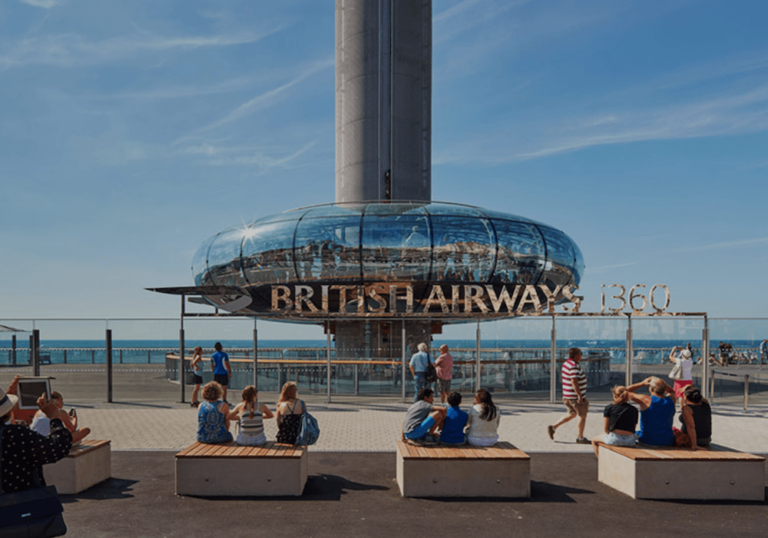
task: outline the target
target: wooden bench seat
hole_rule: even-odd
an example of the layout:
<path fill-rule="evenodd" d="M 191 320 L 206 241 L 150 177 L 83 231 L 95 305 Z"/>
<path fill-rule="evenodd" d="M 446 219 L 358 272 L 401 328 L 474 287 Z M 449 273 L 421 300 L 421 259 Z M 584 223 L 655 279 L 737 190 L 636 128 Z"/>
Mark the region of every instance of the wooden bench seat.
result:
<path fill-rule="evenodd" d="M 107 440 L 94 440 L 84 439 L 78 445 L 73 447 L 68 456 L 57 462 L 43 466 L 43 474 L 47 485 L 55 485 L 59 494 L 77 494 L 111 477 L 111 442 Z"/>
<path fill-rule="evenodd" d="M 306 447 L 298 447 L 270 442 L 258 447 L 240 446 L 232 442 L 224 444 L 205 444 L 197 442 L 176 454 L 176 494 L 181 495 L 213 497 L 246 496 L 300 496 L 306 483 L 308 474 L 308 453 Z"/>
<path fill-rule="evenodd" d="M 439 445 L 431 446 L 416 446 L 400 441 L 397 445 L 397 480 L 402 496 L 407 497 L 491 497 L 530 498 L 530 457 L 507 442 L 500 442 L 492 447 L 478 447 L 466 445 L 456 446 Z"/>
<path fill-rule="evenodd" d="M 714 447 L 710 450 L 697 450 L 674 448 L 636 448 L 599 445 L 598 480 L 613 488 L 634 498 L 655 499 L 720 500 L 765 500 L 765 458 L 720 447 Z"/>

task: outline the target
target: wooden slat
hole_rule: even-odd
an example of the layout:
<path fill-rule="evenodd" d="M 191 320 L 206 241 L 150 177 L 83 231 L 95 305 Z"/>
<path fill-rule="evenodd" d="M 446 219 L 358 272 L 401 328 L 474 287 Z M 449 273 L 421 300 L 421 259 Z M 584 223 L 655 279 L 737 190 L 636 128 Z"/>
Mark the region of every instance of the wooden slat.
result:
<path fill-rule="evenodd" d="M 630 459 L 636 461 L 764 461 L 765 458 L 747 453 L 743 453 L 735 451 L 718 449 L 712 450 L 702 450 L 694 451 L 690 449 L 680 448 L 650 448 L 614 447 L 601 445 L 601 449 L 605 449 L 610 450 Z"/>

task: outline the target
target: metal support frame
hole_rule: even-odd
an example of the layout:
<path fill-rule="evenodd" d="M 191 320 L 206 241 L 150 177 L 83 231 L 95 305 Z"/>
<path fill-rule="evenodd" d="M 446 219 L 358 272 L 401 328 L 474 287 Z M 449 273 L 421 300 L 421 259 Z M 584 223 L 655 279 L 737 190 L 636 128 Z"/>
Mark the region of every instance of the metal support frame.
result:
<path fill-rule="evenodd" d="M 628 386 L 632 384 L 632 379 L 633 373 L 632 368 L 633 354 L 634 356 L 633 347 L 633 341 L 632 318 L 631 314 L 627 314 L 627 320 L 628 322 L 626 334 L 626 365 L 625 385 Z"/>
<path fill-rule="evenodd" d="M 704 315 L 704 327 L 702 333 L 702 354 L 701 359 L 703 363 L 702 386 L 703 398 L 709 398 L 710 394 L 710 385 L 707 381 L 710 375 L 709 352 L 709 336 L 708 319 L 706 315 Z M 714 378 L 714 370 L 711 371 Z"/>
<path fill-rule="evenodd" d="M 107 403 L 113 403 L 113 386 L 112 349 L 112 330 L 108 328 L 105 331 L 106 360 L 107 380 Z"/>
<path fill-rule="evenodd" d="M 31 359 L 33 367 L 33 376 L 38 377 L 40 376 L 40 333 L 38 329 L 34 329 L 31 338 Z"/>
<path fill-rule="evenodd" d="M 480 353 L 481 345 L 481 336 L 480 321 L 477 322 L 476 339 L 476 377 L 475 390 L 479 390 L 481 387 L 481 357 Z"/>
<path fill-rule="evenodd" d="M 550 403 L 555 403 L 557 396 L 557 345 L 556 340 L 557 336 L 556 327 L 556 318 L 552 315 L 551 345 L 550 351 L 551 355 L 550 360 Z"/>
<path fill-rule="evenodd" d="M 253 385 L 258 392 L 258 337 L 257 322 L 257 318 L 254 318 L 253 339 L 253 350 L 254 354 L 253 363 Z"/>
<path fill-rule="evenodd" d="M 401 360 L 402 364 L 401 371 L 401 375 L 402 403 L 406 403 L 406 336 L 406 331 L 405 320 L 402 321 L 401 342 Z"/>
<path fill-rule="evenodd" d="M 327 348 L 326 352 L 327 370 L 326 374 L 327 394 L 326 403 L 331 404 L 331 332 L 330 321 L 326 321 L 327 333 Z"/>
<path fill-rule="evenodd" d="M 185 397 L 186 375 L 187 371 L 185 357 L 185 335 L 184 328 L 185 306 L 185 295 L 181 295 L 181 313 L 180 320 L 179 343 L 179 363 L 178 372 L 180 388 L 180 403 L 185 403 Z"/>

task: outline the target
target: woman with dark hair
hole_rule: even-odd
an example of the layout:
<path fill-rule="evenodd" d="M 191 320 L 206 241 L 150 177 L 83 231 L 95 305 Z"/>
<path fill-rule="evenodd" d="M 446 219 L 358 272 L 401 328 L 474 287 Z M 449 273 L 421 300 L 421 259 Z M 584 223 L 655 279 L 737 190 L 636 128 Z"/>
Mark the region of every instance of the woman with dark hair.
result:
<path fill-rule="evenodd" d="M 202 396 L 205 401 L 199 406 L 198 417 L 198 426 L 197 441 L 202 443 L 213 444 L 225 443 L 233 440 L 232 434 L 229 431 L 230 422 L 228 417 L 229 413 L 229 407 L 226 402 L 222 401 L 222 388 L 220 384 L 212 380 L 204 386 L 202 390 Z"/>
<path fill-rule="evenodd" d="M 476 446 L 493 446 L 498 440 L 498 435 L 497 430 L 500 419 L 500 412 L 494 404 L 490 392 L 482 388 L 477 390 L 474 400 L 474 404 L 470 409 L 468 415 L 467 428 L 467 440 L 468 444 Z"/>
<path fill-rule="evenodd" d="M 278 428 L 277 439 L 278 443 L 295 445 L 301 424 L 301 416 L 304 412 L 305 407 L 303 402 L 297 398 L 297 385 L 293 382 L 286 382 L 283 387 L 277 404 L 276 415 L 276 419 Z"/>
<path fill-rule="evenodd" d="M 639 414 L 637 408 L 628 403 L 630 393 L 625 386 L 615 386 L 612 391 L 613 397 L 613 403 L 606 406 L 603 413 L 604 419 L 604 433 L 591 438 L 595 455 L 599 457 L 599 445 L 634 447 L 636 443 L 636 436 L 635 432 Z"/>
<path fill-rule="evenodd" d="M 252 385 L 251 385 L 242 390 L 242 402 L 235 407 L 229 414 L 229 420 L 239 420 L 239 433 L 236 441 L 238 445 L 253 446 L 263 445 L 266 441 L 263 425 L 263 418 L 272 418 L 273 414 L 267 406 L 258 401 L 258 390 Z"/>
<path fill-rule="evenodd" d="M 689 446 L 694 450 L 704 447 L 707 448 L 711 441 L 711 409 L 708 401 L 704 399 L 699 389 L 690 385 L 684 392 L 683 405 L 680 417 L 681 429 L 676 431 L 676 445 L 681 446 Z M 681 432 L 684 436 L 677 434 L 677 431 Z"/>

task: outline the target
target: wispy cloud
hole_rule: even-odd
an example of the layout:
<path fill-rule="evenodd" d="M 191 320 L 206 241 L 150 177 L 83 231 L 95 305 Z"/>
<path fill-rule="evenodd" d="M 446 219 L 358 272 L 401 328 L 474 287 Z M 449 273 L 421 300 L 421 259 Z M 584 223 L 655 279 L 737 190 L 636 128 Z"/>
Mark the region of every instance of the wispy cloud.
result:
<path fill-rule="evenodd" d="M 742 240 L 723 242 L 691 247 L 685 247 L 678 250 L 684 252 L 706 251 L 741 247 L 748 246 L 760 245 L 768 243 L 768 237 L 763 237 L 761 238 L 757 238 Z"/>
<path fill-rule="evenodd" d="M 7 68 L 30 65 L 53 65 L 61 67 L 102 64 L 129 59 L 149 53 L 155 53 L 167 51 L 184 51 L 210 47 L 221 47 L 254 43 L 282 30 L 282 26 L 276 26 L 257 32 L 239 32 L 207 36 L 165 36 L 155 35 L 144 32 L 129 36 L 121 36 L 99 41 L 89 41 L 77 34 L 71 33 L 25 38 L 11 46 L 9 51 L 0 54 L 0 67 Z"/>
<path fill-rule="evenodd" d="M 624 263 L 605 266 L 595 267 L 589 267 L 589 274 L 604 272 L 615 269 L 637 265 L 637 262 L 627 262 L 629 263 Z"/>
<path fill-rule="evenodd" d="M 229 146 L 208 142 L 199 144 L 192 145 L 181 150 L 180 153 L 204 158 L 204 163 L 211 166 L 238 166 L 255 167 L 263 172 L 279 168 L 290 168 L 295 166 L 298 159 L 317 144 L 312 141 L 303 147 L 291 153 L 280 156 L 274 156 L 286 152 L 282 149 L 275 147 L 263 147 Z"/>
<path fill-rule="evenodd" d="M 495 164 L 541 158 L 591 147 L 646 141 L 736 135 L 768 130 L 768 85 L 728 95 L 720 95 L 690 103 L 674 105 L 666 104 L 641 109 L 609 110 L 577 117 L 549 119 L 517 124 L 514 129 L 503 127 L 456 147 L 450 147 L 434 156 L 433 164 L 460 163 L 486 163 Z"/>
<path fill-rule="evenodd" d="M 20 0 L 20 2 L 31 6 L 40 8 L 49 9 L 61 4 L 62 4 L 62 0 Z"/>
<path fill-rule="evenodd" d="M 287 91 L 313 75 L 334 65 L 334 58 L 332 57 L 313 63 L 290 80 L 278 86 L 256 96 L 241 104 L 219 119 L 207 125 L 196 130 L 190 135 L 181 138 L 175 142 L 177 144 L 188 139 L 196 134 L 205 133 L 249 116 L 261 110 L 268 108 L 281 100 Z"/>

